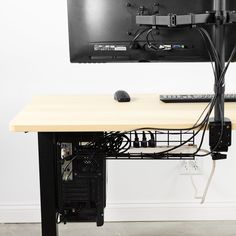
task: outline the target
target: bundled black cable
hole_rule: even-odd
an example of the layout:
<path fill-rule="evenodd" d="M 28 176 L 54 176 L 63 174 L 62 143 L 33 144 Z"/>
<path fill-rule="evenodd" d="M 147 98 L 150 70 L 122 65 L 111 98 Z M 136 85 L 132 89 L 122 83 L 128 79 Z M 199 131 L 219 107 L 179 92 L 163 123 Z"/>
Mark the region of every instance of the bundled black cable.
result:
<path fill-rule="evenodd" d="M 127 152 L 130 149 L 131 145 L 131 141 L 129 137 L 124 133 L 120 132 L 108 132 L 110 133 L 105 133 L 104 136 L 91 142 L 86 145 L 86 150 L 89 150 L 95 153 L 102 153 L 106 155 L 106 156 L 110 156 L 115 155 L 119 153 L 120 154 Z"/>

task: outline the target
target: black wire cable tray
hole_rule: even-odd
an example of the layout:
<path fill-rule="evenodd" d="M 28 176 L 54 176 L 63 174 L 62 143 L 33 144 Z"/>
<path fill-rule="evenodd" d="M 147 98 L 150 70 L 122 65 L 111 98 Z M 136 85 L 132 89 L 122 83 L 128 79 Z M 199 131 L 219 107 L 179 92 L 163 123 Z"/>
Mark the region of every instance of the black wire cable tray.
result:
<path fill-rule="evenodd" d="M 195 138 L 194 131 L 184 131 L 180 130 L 170 131 L 162 131 L 164 132 L 156 131 L 152 131 L 147 130 L 143 131 L 134 131 L 126 133 L 125 134 L 128 138 L 129 141 L 123 139 L 123 143 L 124 149 L 128 141 L 130 148 L 124 152 L 117 153 L 111 156 L 107 156 L 106 159 L 111 160 L 195 160 L 195 154 L 198 148 L 195 144 Z M 136 143 L 140 147 L 134 147 Z M 143 145 L 148 145 L 144 148 Z M 146 141 L 142 139 L 145 137 Z M 151 143 L 152 147 L 149 147 Z M 138 140 L 134 138 L 138 138 Z"/>

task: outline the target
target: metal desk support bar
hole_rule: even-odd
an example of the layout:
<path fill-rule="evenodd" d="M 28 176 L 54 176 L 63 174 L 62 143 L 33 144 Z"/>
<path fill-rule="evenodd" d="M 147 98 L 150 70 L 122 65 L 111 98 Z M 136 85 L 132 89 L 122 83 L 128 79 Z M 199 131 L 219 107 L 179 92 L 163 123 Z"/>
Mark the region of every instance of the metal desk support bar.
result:
<path fill-rule="evenodd" d="M 220 66 L 218 66 L 216 62 L 215 66 L 217 75 L 217 80 L 216 78 L 215 84 L 218 84 L 221 78 L 221 75 L 223 70 L 225 66 L 225 27 L 224 23 L 226 19 L 225 15 L 226 9 L 226 1 L 224 0 L 214 0 L 214 8 L 216 16 L 216 20 L 217 24 L 213 27 L 213 41 L 215 45 L 215 47 L 218 53 L 220 62 Z M 215 94 L 217 94 L 214 119 L 216 122 L 220 122 L 225 119 L 224 118 L 224 101 L 225 85 L 225 81 L 223 77 L 219 90 L 215 85 Z"/>

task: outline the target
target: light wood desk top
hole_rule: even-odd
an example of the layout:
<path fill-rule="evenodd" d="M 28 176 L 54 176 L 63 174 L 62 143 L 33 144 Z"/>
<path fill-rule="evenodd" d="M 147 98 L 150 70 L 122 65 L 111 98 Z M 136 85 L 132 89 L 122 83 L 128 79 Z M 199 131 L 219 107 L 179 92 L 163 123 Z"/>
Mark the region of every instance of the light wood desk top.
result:
<path fill-rule="evenodd" d="M 201 104 L 167 104 L 159 101 L 159 95 L 155 94 L 147 95 L 131 95 L 131 103 L 119 103 L 114 100 L 112 95 L 108 96 L 42 96 L 34 97 L 30 104 L 23 109 L 10 123 L 10 130 L 16 132 L 55 132 L 86 131 L 126 131 L 138 128 L 148 127 L 169 128 L 183 128 L 190 127 L 196 122 L 206 105 L 205 103 Z M 236 129 L 236 103 L 228 103 L 226 106 L 226 117 L 230 118 L 233 125 L 233 129 Z"/>

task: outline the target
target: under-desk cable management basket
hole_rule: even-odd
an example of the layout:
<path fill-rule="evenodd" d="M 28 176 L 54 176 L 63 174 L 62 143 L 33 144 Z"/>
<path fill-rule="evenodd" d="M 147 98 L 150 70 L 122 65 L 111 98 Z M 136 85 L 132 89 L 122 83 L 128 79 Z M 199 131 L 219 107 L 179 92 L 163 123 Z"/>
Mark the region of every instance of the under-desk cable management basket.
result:
<path fill-rule="evenodd" d="M 105 157 L 106 159 L 115 160 L 179 160 L 183 160 L 181 159 L 190 160 L 195 158 L 193 153 L 196 151 L 197 147 L 195 143 L 194 131 L 176 131 L 152 131 L 143 130 L 139 131 L 133 131 L 122 134 L 127 136 L 127 138 L 122 140 L 123 143 L 121 145 L 121 152 L 114 153 L 113 155 Z M 123 145 L 125 149 L 122 149 Z"/>

